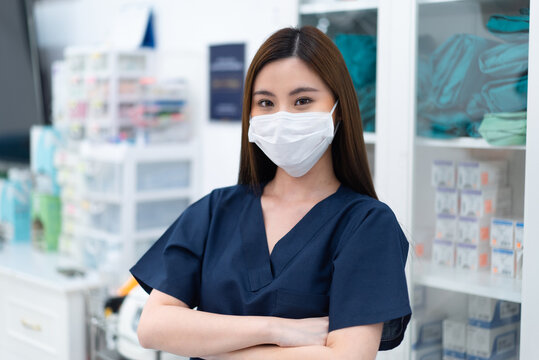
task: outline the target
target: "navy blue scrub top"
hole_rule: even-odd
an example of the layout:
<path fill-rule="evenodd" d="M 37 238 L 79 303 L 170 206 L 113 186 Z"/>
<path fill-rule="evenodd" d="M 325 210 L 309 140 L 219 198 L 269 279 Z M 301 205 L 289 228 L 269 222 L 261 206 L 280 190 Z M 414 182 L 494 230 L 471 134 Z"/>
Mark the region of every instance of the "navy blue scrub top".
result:
<path fill-rule="evenodd" d="M 379 350 L 393 349 L 402 341 L 411 313 L 404 269 L 408 251 L 408 242 L 400 227 L 392 210 L 385 204 L 369 196 L 357 193 L 343 185 L 333 194 L 318 203 L 283 237 L 278 241 L 270 254 L 268 248 L 259 193 L 255 193 L 245 184 L 215 190 L 187 208 L 161 237 L 129 271 L 148 294 L 153 288 L 179 299 L 192 308 L 219 314 L 269 316 L 296 318 L 329 316 L 329 331 L 352 326 L 385 322 Z"/>

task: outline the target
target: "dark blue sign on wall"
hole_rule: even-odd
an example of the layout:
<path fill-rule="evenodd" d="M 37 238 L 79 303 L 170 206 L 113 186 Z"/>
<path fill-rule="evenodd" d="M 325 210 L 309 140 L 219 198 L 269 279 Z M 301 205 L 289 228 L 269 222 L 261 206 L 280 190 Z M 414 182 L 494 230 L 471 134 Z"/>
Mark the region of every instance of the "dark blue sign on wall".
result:
<path fill-rule="evenodd" d="M 243 97 L 243 88 L 245 64 L 245 44 L 229 44 L 223 45 L 210 46 L 210 120 L 241 120 L 242 105 Z"/>

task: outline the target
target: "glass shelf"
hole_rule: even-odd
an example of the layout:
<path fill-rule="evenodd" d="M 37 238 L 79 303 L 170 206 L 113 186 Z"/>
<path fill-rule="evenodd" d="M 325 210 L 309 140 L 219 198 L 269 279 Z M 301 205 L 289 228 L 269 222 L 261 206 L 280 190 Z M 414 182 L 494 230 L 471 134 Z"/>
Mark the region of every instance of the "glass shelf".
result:
<path fill-rule="evenodd" d="M 481 138 L 475 138 L 465 137 L 450 139 L 436 139 L 424 137 L 417 137 L 415 141 L 416 145 L 424 147 L 436 147 L 457 148 L 480 149 L 503 150 L 521 150 L 525 151 L 526 148 L 525 145 L 503 146 L 497 146 L 488 144 L 485 139 Z"/>

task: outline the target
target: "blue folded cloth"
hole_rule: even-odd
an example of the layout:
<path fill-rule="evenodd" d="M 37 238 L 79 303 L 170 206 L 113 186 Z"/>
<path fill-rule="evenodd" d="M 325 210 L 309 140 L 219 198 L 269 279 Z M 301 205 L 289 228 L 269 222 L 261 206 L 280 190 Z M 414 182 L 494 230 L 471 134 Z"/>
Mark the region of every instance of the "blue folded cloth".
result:
<path fill-rule="evenodd" d="M 479 56 L 479 67 L 482 72 L 494 76 L 510 76 L 521 75 L 528 70 L 528 42 L 515 44 L 513 43 L 503 43 L 485 51 Z"/>
<path fill-rule="evenodd" d="M 526 75 L 519 78 L 509 78 L 494 80 L 486 83 L 482 88 L 481 92 L 473 95 L 467 107 L 467 113 L 473 119 L 482 118 L 485 113 L 512 112 L 527 110 L 527 86 L 528 76 Z"/>
<path fill-rule="evenodd" d="M 356 90 L 358 96 L 360 112 L 363 128 L 364 131 L 371 132 L 375 132 L 375 106 L 376 84 L 370 84 Z"/>
<path fill-rule="evenodd" d="M 453 36 L 443 43 L 431 56 L 432 80 L 431 97 L 436 106 L 441 109 L 460 108 L 464 109 L 465 105 L 473 94 L 479 92 L 483 83 L 487 80 L 487 76 L 479 70 L 478 61 L 479 56 L 486 50 L 499 43 L 473 35 L 467 34 L 458 34 Z"/>
<path fill-rule="evenodd" d="M 357 89 L 376 81 L 376 37 L 370 35 L 350 34 L 337 34 L 334 41 L 342 54 L 355 87 Z"/>
<path fill-rule="evenodd" d="M 487 23 L 487 27 L 490 31 L 495 32 L 514 32 L 529 31 L 529 9 L 520 9 L 520 15 L 513 16 L 501 14 L 492 15 L 489 19 Z"/>

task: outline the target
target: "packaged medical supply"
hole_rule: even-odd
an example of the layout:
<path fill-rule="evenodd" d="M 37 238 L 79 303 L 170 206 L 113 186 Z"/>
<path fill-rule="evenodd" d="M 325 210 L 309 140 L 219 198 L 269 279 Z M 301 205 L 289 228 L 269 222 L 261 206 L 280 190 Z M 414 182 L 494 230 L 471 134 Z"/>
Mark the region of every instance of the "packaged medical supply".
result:
<path fill-rule="evenodd" d="M 481 218 L 473 217 L 459 216 L 457 222 L 458 234 L 457 241 L 461 243 L 474 244 L 478 244 L 482 242 L 488 243 L 490 238 L 489 236 L 490 232 L 490 217 L 479 217 Z"/>
<path fill-rule="evenodd" d="M 492 248 L 491 263 L 491 270 L 492 274 L 504 276 L 514 278 L 516 273 L 516 254 L 515 250 L 511 249 L 497 248 Z"/>
<path fill-rule="evenodd" d="M 54 161 L 56 151 L 60 144 L 61 139 L 60 134 L 57 130 L 50 126 L 33 126 L 31 129 L 31 169 L 34 174 L 39 176 L 39 180 L 36 184 L 40 192 L 46 192 L 55 195 L 59 195 L 60 189 L 57 180 L 57 170 Z"/>
<path fill-rule="evenodd" d="M 491 227 L 491 231 L 490 242 L 493 247 L 508 249 L 515 249 L 515 221 L 511 219 L 508 219 L 496 217 L 492 218 Z"/>
<path fill-rule="evenodd" d="M 436 218 L 436 226 L 435 237 L 439 239 L 444 239 L 453 241 L 457 240 L 457 218 L 455 215 L 439 214 Z"/>
<path fill-rule="evenodd" d="M 511 205 L 511 188 L 507 187 L 502 188 L 494 188 L 478 190 L 461 190 L 460 205 L 460 216 L 469 216 L 482 217 L 488 215 L 495 215 L 504 216 L 509 212 Z"/>
<path fill-rule="evenodd" d="M 524 222 L 522 221 L 516 221 L 515 226 L 515 234 L 514 232 L 515 238 L 515 248 L 518 249 L 523 249 L 524 233 Z"/>
<path fill-rule="evenodd" d="M 473 161 L 459 162 L 457 172 L 457 185 L 459 189 L 468 189 L 477 190 L 493 186 L 497 186 L 499 187 L 507 184 L 507 170 L 508 166 L 506 161 L 500 160 L 502 161 Z"/>
<path fill-rule="evenodd" d="M 449 360 L 466 359 L 467 323 L 466 319 L 460 319 L 448 318 L 443 321 L 443 360 Z"/>
<path fill-rule="evenodd" d="M 477 326 L 468 325 L 467 332 L 468 339 L 467 344 L 467 359 L 481 359 L 492 360 L 496 359 L 511 360 L 516 360 L 518 356 L 517 352 L 520 322 L 494 328 L 485 328 Z"/>
<path fill-rule="evenodd" d="M 455 162 L 448 160 L 434 160 L 432 164 L 431 179 L 431 183 L 433 187 L 451 188 L 455 188 L 456 182 L 456 175 Z"/>
<path fill-rule="evenodd" d="M 523 255 L 523 249 L 517 249 L 516 252 L 516 275 L 515 275 L 517 279 L 522 279 L 522 275 Z"/>
<path fill-rule="evenodd" d="M 470 295 L 468 298 L 468 324 L 474 326 L 485 328 L 494 328 L 509 324 L 520 322 L 520 316 L 521 312 L 519 303 L 517 303 L 480 296 L 474 295 Z"/>
<path fill-rule="evenodd" d="M 455 243 L 451 241 L 447 240 L 439 239 L 434 239 L 432 247 L 432 260 L 434 264 L 439 265 L 447 266 L 451 267 L 454 266 L 455 260 Z"/>
<path fill-rule="evenodd" d="M 435 198 L 435 210 L 436 214 L 442 214 L 457 215 L 459 210 L 459 200 L 458 191 L 455 189 L 437 188 Z"/>
<path fill-rule="evenodd" d="M 435 345 L 414 349 L 412 349 L 411 356 L 411 360 L 438 360 L 442 359 L 443 354 L 443 350 L 442 345 Z"/>
<path fill-rule="evenodd" d="M 488 269 L 490 262 L 489 260 L 490 256 L 490 246 L 486 243 L 483 242 L 478 244 L 464 244 L 460 243 L 456 245 L 456 267 L 462 269 L 468 269 L 474 271 L 479 270 Z"/>
<path fill-rule="evenodd" d="M 439 315 L 432 315 L 428 316 L 422 316 L 412 319 L 410 322 L 412 345 L 412 349 L 418 349 L 435 345 L 442 345 L 443 323 L 444 317 Z"/>

